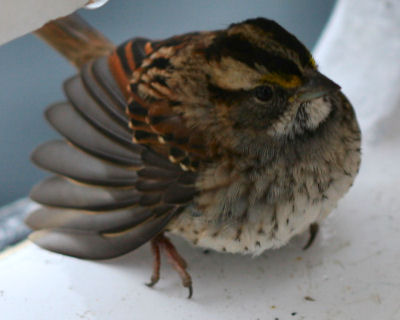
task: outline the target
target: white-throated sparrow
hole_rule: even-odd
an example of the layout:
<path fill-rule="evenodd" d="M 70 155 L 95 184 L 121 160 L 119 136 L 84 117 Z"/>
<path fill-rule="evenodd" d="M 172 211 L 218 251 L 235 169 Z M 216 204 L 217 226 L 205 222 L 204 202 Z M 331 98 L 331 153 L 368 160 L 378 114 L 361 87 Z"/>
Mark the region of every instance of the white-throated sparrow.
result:
<path fill-rule="evenodd" d="M 352 185 L 360 164 L 360 131 L 352 107 L 336 84 L 318 72 L 311 54 L 295 37 L 271 20 L 259 18 L 232 25 L 225 30 L 191 33 L 160 41 L 137 38 L 126 42 L 110 54 L 85 64 L 78 75 L 66 81 L 64 87 L 68 102 L 53 105 L 46 112 L 47 119 L 68 141 L 52 141 L 39 147 L 31 157 L 36 164 L 56 174 L 34 187 L 31 197 L 44 206 L 29 217 L 27 222 L 35 231 L 31 238 L 39 245 L 52 251 L 86 259 L 106 259 L 124 254 L 151 240 L 155 261 L 151 285 L 159 281 L 160 247 L 164 248 L 191 294 L 191 281 L 184 261 L 163 233 L 168 232 L 182 236 L 197 246 L 227 252 L 258 255 L 265 250 L 285 245 L 292 237 L 310 228 L 315 235 L 317 223 L 327 215 Z"/>

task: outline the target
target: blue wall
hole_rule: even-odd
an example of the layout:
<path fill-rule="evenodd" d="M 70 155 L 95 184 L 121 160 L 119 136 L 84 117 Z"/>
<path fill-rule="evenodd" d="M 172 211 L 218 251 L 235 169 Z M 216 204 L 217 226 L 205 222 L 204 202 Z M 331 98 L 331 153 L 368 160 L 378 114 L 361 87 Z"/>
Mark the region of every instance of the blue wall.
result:
<path fill-rule="evenodd" d="M 74 69 L 57 54 L 33 36 L 28 35 L 0 47 L 0 205 L 27 195 L 32 185 L 46 174 L 29 163 L 29 156 L 34 147 L 44 141 L 57 136 L 44 121 L 42 115 L 44 108 L 52 102 L 63 100 L 61 85 L 63 80 L 74 73 Z M 221 29 L 233 22 L 237 22 L 251 17 L 264 16 L 275 20 L 293 33 L 311 49 L 314 45 L 331 11 L 335 0 L 257 0 L 171 0 L 167 1 L 131 0 L 113 0 L 103 8 L 94 11 L 82 10 L 81 14 L 115 43 L 119 43 L 131 37 L 142 36 L 153 38 L 161 38 L 194 30 Z"/>

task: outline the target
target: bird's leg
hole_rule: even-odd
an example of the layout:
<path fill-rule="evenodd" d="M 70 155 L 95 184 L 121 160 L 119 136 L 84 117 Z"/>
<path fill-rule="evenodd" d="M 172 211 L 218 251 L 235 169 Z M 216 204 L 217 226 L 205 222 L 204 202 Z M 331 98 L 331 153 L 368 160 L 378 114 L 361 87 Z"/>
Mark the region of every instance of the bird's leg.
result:
<path fill-rule="evenodd" d="M 154 258 L 153 267 L 153 271 L 150 282 L 146 284 L 147 286 L 152 287 L 159 281 L 160 275 L 160 268 L 161 264 L 160 249 L 159 242 L 157 241 L 158 235 L 157 237 L 151 240 L 151 250 Z"/>
<path fill-rule="evenodd" d="M 306 244 L 303 248 L 303 250 L 307 250 L 313 243 L 317 235 L 319 230 L 319 226 L 318 223 L 312 223 L 309 228 L 309 238 Z"/>
<path fill-rule="evenodd" d="M 188 298 L 191 298 L 193 292 L 192 287 L 192 282 L 190 274 L 187 271 L 187 264 L 185 260 L 181 257 L 174 246 L 168 238 L 163 235 L 165 234 L 161 234 L 154 238 L 151 242 L 151 246 L 154 257 L 153 272 L 151 279 L 151 282 L 147 285 L 151 287 L 158 282 L 160 273 L 160 247 L 164 250 L 167 255 L 169 261 L 173 267 L 178 273 L 180 276 L 184 287 L 188 288 L 189 292 Z"/>
<path fill-rule="evenodd" d="M 187 264 L 185 260 L 181 257 L 174 246 L 169 239 L 162 235 L 161 243 L 168 257 L 169 261 L 180 276 L 184 287 L 188 288 L 189 292 L 188 298 L 191 298 L 193 292 L 192 287 L 192 282 L 190 274 L 187 271 Z"/>

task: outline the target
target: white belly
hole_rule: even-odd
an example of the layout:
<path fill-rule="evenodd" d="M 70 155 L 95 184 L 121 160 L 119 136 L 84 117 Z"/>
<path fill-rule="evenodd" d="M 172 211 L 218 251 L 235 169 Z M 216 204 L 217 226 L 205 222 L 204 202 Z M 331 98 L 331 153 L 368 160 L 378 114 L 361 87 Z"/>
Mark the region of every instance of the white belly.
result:
<path fill-rule="evenodd" d="M 354 176 L 349 176 L 342 173 L 336 175 L 334 180 L 326 190 L 321 194 L 313 178 L 309 178 L 306 183 L 307 191 L 304 190 L 304 184 L 295 186 L 294 198 L 289 201 L 269 205 L 258 201 L 247 207 L 246 218 L 240 222 L 229 219 L 221 223 L 215 220 L 215 215 L 211 212 L 197 216 L 189 209 L 184 212 L 169 225 L 170 232 L 184 237 L 195 245 L 220 251 L 226 252 L 258 255 L 267 249 L 280 247 L 286 244 L 292 237 L 305 231 L 311 223 L 320 221 L 328 215 L 336 206 L 338 201 L 347 191 L 354 180 Z M 246 205 L 238 198 L 231 206 L 237 208 L 242 208 Z"/>

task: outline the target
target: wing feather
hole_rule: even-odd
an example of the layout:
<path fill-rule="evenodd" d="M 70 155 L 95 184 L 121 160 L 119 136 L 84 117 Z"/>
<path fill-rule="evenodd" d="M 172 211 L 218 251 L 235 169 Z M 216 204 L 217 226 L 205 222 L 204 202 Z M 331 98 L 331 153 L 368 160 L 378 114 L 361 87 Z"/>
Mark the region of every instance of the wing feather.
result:
<path fill-rule="evenodd" d="M 38 245 L 48 250 L 66 255 L 80 258 L 97 260 L 114 258 L 127 253 L 139 247 L 148 241 L 161 231 L 177 213 L 176 211 L 171 211 L 167 214 L 156 217 L 145 223 L 141 224 L 122 233 L 101 233 L 90 231 L 85 231 L 74 229 L 44 229 L 37 231 L 30 235 L 30 239 Z"/>
<path fill-rule="evenodd" d="M 132 134 L 127 126 L 122 126 L 106 113 L 88 93 L 85 89 L 83 84 L 81 78 L 76 76 L 66 81 L 64 85 L 64 89 L 69 100 L 76 110 L 92 125 L 101 132 L 118 142 L 129 146 L 133 144 L 132 139 Z"/>
<path fill-rule="evenodd" d="M 170 220 L 177 216 L 193 199 L 197 192 L 195 186 L 197 175 L 194 170 L 184 170 L 184 159 L 194 156 L 187 163 L 188 167 L 196 157 L 176 145 L 184 144 L 188 129 L 182 127 L 182 120 L 165 101 L 153 101 L 153 105 L 127 94 L 127 86 L 121 87 L 121 75 L 141 69 L 144 63 L 152 63 L 148 56 L 155 50 L 147 39 L 138 38 L 117 49 L 113 57 L 118 60 L 116 65 L 107 56 L 85 64 L 80 74 L 65 81 L 64 89 L 69 102 L 52 105 L 46 112 L 46 119 L 67 141 L 52 141 L 39 146 L 32 156 L 33 162 L 42 168 L 56 174 L 35 186 L 30 197 L 44 206 L 27 217 L 27 222 L 35 231 L 30 238 L 40 246 L 53 251 L 81 258 L 102 259 L 118 256 L 135 249 L 162 232 Z M 140 115 L 135 121 L 135 111 Z M 170 131 L 174 137 L 168 140 Z"/>
<path fill-rule="evenodd" d="M 38 147 L 34 152 L 31 157 L 32 162 L 38 166 L 57 174 L 88 184 L 108 186 L 133 186 L 137 182 L 138 178 L 135 168 L 123 166 L 107 161 L 102 160 L 94 157 L 89 154 L 71 146 L 71 145 L 64 141 L 57 140 L 48 142 Z"/>
<path fill-rule="evenodd" d="M 112 187 L 107 188 L 103 187 L 94 187 L 89 185 L 79 184 L 59 176 L 53 176 L 42 181 L 33 188 L 30 195 L 33 200 L 41 204 L 55 207 L 77 209 L 98 211 L 108 210 L 112 210 L 131 206 L 140 203 L 142 197 L 140 193 L 133 187 L 120 188 Z"/>
<path fill-rule="evenodd" d="M 92 126 L 68 103 L 60 103 L 51 106 L 47 109 L 45 115 L 50 124 L 63 136 L 74 145 L 97 157 L 117 163 L 134 166 L 141 164 L 140 156 L 133 150 L 125 145 L 117 143 Z M 140 146 L 135 146 L 135 150 L 140 148 Z"/>
<path fill-rule="evenodd" d="M 172 206 L 164 206 L 157 208 L 157 213 L 154 208 L 145 208 L 137 206 L 116 210 L 95 212 L 70 209 L 43 207 L 33 212 L 26 220 L 27 225 L 34 230 L 49 229 L 70 229 L 96 232 L 119 232 L 138 225 L 155 216 L 163 214 L 172 209 Z"/>

